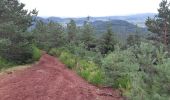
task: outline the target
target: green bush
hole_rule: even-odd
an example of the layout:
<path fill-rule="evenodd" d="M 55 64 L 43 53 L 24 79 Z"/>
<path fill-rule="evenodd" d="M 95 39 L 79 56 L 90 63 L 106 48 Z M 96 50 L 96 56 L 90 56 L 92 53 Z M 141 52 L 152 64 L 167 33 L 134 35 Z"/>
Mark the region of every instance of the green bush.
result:
<path fill-rule="evenodd" d="M 116 48 L 116 50 L 108 55 L 103 59 L 102 64 L 103 71 L 104 71 L 107 78 L 106 82 L 107 84 L 112 86 L 115 87 L 119 86 L 125 83 L 119 83 L 119 81 L 117 81 L 123 78 L 130 73 L 135 72 L 139 70 L 139 65 L 136 60 L 135 55 L 129 50 L 121 50 L 118 48 Z M 128 80 L 130 80 L 129 78 Z"/>
<path fill-rule="evenodd" d="M 3 69 L 11 67 L 15 65 L 15 64 L 6 60 L 1 57 L 0 58 L 0 70 Z"/>
<path fill-rule="evenodd" d="M 67 51 L 68 53 L 68 51 L 64 49 L 66 48 L 52 48 L 49 52 L 50 55 L 53 55 L 59 57 L 60 56 L 62 52 Z"/>
<path fill-rule="evenodd" d="M 41 54 L 39 49 L 34 45 L 32 45 L 27 42 L 20 42 L 16 43 L 17 39 L 15 42 L 10 41 L 12 40 L 6 39 L 0 39 L 0 56 L 10 62 L 15 62 L 13 63 L 20 64 L 29 63 L 31 62 L 39 59 Z"/>
<path fill-rule="evenodd" d="M 57 48 L 59 49 L 55 48 L 53 48 L 49 51 L 49 55 L 50 53 L 51 55 L 59 57 L 59 58 L 63 63 L 67 65 L 67 67 L 73 69 L 71 68 L 75 67 L 76 63 L 76 59 L 78 59 L 72 54 L 63 48 Z"/>
<path fill-rule="evenodd" d="M 56 48 L 52 48 L 48 53 L 51 55 L 59 57 L 61 53 L 61 51 L 60 51 Z"/>
<path fill-rule="evenodd" d="M 30 62 L 31 60 L 32 62 L 32 52 L 33 54 L 31 46 L 27 40 L 18 33 L 19 34 L 15 34 L 11 35 L 14 37 L 8 38 L 1 38 L 0 41 L 0 56 L 5 59 L 9 61 L 9 62 L 13 62 L 17 64 L 21 64 Z"/>
<path fill-rule="evenodd" d="M 102 72 L 100 71 L 102 70 L 95 70 L 97 71 L 93 70 L 88 78 L 89 82 L 93 83 L 94 84 L 98 85 L 103 83 L 103 79 L 104 77 Z"/>
<path fill-rule="evenodd" d="M 170 96 L 169 94 L 170 90 L 170 62 L 170 58 L 167 57 L 167 51 L 166 53 L 164 49 L 161 45 L 159 48 L 153 45 L 152 43 L 148 42 L 143 42 L 138 46 L 134 46 L 127 49 L 123 50 L 116 48 L 116 50 L 109 54 L 103 59 L 102 64 L 103 71 L 105 72 L 106 80 L 106 85 L 113 86 L 114 88 L 118 88 L 122 90 L 124 96 L 131 100 L 169 100 Z"/>
<path fill-rule="evenodd" d="M 33 53 L 32 58 L 34 61 L 38 61 L 40 59 L 41 55 L 41 51 L 34 45 L 32 45 L 32 51 Z"/>
<path fill-rule="evenodd" d="M 24 46 L 20 45 L 12 45 L 8 46 L 8 47 L 3 49 L 2 51 L 1 49 L 1 56 L 11 62 L 16 62 L 14 63 L 20 64 L 27 63 L 32 61 L 32 51 L 31 46 L 27 45 L 22 45 Z"/>
<path fill-rule="evenodd" d="M 98 84 L 102 84 L 104 76 L 102 72 L 98 67 L 96 64 L 91 61 L 81 60 L 79 60 L 78 63 L 79 67 L 78 65 L 78 72 L 80 75 L 81 76 L 85 79 L 89 81 L 91 83 L 98 85 Z"/>
<path fill-rule="evenodd" d="M 73 66 L 74 68 L 76 63 L 75 59 L 77 58 L 73 57 L 75 56 L 68 52 L 62 52 L 60 56 L 59 57 L 59 58 L 62 62 L 68 66 L 68 68 L 71 68 L 72 70 Z"/>
<path fill-rule="evenodd" d="M 131 88 L 132 83 L 131 82 L 129 75 L 124 75 L 126 76 L 122 76 L 116 80 L 116 84 L 115 82 L 116 87 L 118 87 L 122 89 L 130 90 Z"/>
<path fill-rule="evenodd" d="M 100 51 L 98 50 L 97 49 L 98 48 L 95 48 L 96 50 L 91 51 L 93 50 L 87 50 L 85 44 L 84 43 L 74 44 L 71 43 L 71 44 L 66 45 L 66 48 L 65 49 L 69 50 L 69 52 L 75 55 L 75 56 L 88 61 L 92 61 L 99 66 L 101 65 L 101 61 L 103 57 L 101 53 L 97 51 Z"/>
<path fill-rule="evenodd" d="M 38 47 L 39 48 L 43 50 L 48 51 L 49 49 L 63 46 L 66 42 L 65 41 L 65 37 L 64 30 L 65 32 L 64 26 L 63 26 L 60 24 L 55 22 L 55 23 L 51 21 L 49 23 L 45 23 L 42 21 L 37 21 L 34 29 L 32 30 L 34 39 L 35 40 L 34 42 Z"/>
<path fill-rule="evenodd" d="M 0 57 L 1 55 L 0 62 L 0 67 L 1 67 L 0 69 L 5 68 L 12 67 L 13 65 L 20 64 L 30 63 L 31 62 L 39 59 L 41 54 L 39 49 L 34 45 L 30 45 L 27 40 L 20 41 L 17 39 L 12 40 L 11 38 L 11 40 L 6 38 L 1 38 L 0 41 Z"/>

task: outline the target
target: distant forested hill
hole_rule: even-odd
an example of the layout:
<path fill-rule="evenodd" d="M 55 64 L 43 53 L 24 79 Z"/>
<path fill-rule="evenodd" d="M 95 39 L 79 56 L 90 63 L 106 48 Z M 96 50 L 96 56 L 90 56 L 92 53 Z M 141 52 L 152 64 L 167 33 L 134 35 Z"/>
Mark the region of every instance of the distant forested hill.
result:
<path fill-rule="evenodd" d="M 144 14 L 139 14 L 127 16 L 115 16 L 97 17 L 90 17 L 90 21 L 93 26 L 95 29 L 96 34 L 99 36 L 104 33 L 105 33 L 108 27 L 108 24 L 111 24 L 113 32 L 119 37 L 123 40 L 127 39 L 128 35 L 133 34 L 137 34 L 141 36 L 145 36 L 151 32 L 146 31 L 148 30 L 147 29 L 144 24 L 147 17 L 152 17 L 156 14 L 152 13 L 148 13 Z M 83 24 L 87 19 L 86 17 L 78 18 L 66 18 L 54 17 L 50 17 L 46 18 L 38 17 L 37 19 L 42 21 L 46 23 L 51 22 L 49 21 L 56 22 L 57 22 L 61 24 L 66 25 L 70 20 L 71 19 L 75 20 L 75 21 L 78 26 L 82 26 Z"/>
<path fill-rule="evenodd" d="M 140 27 L 145 27 L 145 20 L 149 17 L 153 18 L 155 15 L 155 13 L 146 13 L 142 14 L 131 15 L 125 16 L 113 16 L 97 17 L 90 17 L 90 21 L 92 22 L 97 21 L 102 21 L 117 20 L 124 20 L 129 22 L 130 23 L 135 24 L 133 25 L 138 25 Z M 84 21 L 84 20 L 88 19 L 86 17 L 76 18 L 66 18 L 54 17 L 42 18 L 44 17 L 39 17 L 40 19 L 44 19 L 45 23 L 46 22 L 50 21 L 57 22 L 64 24 L 68 23 L 70 20 L 71 19 L 75 20 L 78 25 L 82 25 Z"/>
<path fill-rule="evenodd" d="M 143 28 L 139 27 L 138 26 L 133 24 L 126 21 L 120 20 L 112 20 L 110 21 L 98 21 L 92 22 L 92 26 L 95 28 L 96 32 L 96 34 L 100 34 L 99 35 L 105 32 L 106 32 L 107 29 L 109 24 L 110 24 L 113 32 L 122 39 L 124 40 L 125 39 L 131 34 L 131 35 L 138 34 L 140 36 L 144 36 L 150 33 L 151 32 L 147 31 L 147 28 Z"/>

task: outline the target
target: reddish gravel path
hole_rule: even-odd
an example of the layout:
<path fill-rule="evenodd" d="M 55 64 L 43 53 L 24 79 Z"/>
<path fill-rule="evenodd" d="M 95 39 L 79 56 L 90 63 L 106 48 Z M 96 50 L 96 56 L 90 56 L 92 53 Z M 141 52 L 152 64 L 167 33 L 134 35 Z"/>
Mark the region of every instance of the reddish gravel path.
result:
<path fill-rule="evenodd" d="M 3 75 L 0 76 L 0 100 L 124 100 L 120 97 L 119 93 L 120 94 L 118 90 L 113 91 L 113 90 L 106 88 L 101 89 L 89 84 L 71 70 L 67 69 L 59 60 L 53 57 L 46 54 L 44 55 L 43 55 L 38 64 L 37 64 L 32 67 L 23 70 L 17 71 L 14 72 L 9 74 Z"/>

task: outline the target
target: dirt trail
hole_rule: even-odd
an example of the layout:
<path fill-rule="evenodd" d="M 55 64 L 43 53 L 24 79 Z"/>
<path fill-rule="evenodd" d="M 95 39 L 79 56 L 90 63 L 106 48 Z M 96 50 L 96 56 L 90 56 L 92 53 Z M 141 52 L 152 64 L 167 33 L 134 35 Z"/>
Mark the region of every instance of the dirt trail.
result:
<path fill-rule="evenodd" d="M 123 100 L 121 96 L 120 95 L 119 91 L 116 90 L 114 91 L 110 89 L 106 88 L 98 88 L 88 83 L 72 71 L 65 67 L 58 59 L 53 57 L 46 54 L 41 57 L 41 58 L 39 62 L 32 67 L 22 70 L 16 71 L 12 73 L 0 76 L 0 100 Z"/>

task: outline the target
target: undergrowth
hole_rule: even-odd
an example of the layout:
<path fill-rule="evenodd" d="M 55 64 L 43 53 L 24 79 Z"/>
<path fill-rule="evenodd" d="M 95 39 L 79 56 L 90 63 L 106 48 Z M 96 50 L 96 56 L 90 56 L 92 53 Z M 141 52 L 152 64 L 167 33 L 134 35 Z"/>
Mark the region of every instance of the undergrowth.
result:
<path fill-rule="evenodd" d="M 75 55 L 66 50 L 54 48 L 48 53 L 54 56 L 60 57 L 59 58 L 63 63 L 67 65 L 67 67 L 71 69 L 76 70 L 77 73 L 89 82 L 94 84 L 97 85 L 102 84 L 104 76 L 101 70 L 102 69 L 99 69 L 97 65 L 92 61 L 90 61 L 83 59 L 80 57 L 78 57 Z"/>

